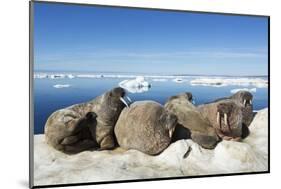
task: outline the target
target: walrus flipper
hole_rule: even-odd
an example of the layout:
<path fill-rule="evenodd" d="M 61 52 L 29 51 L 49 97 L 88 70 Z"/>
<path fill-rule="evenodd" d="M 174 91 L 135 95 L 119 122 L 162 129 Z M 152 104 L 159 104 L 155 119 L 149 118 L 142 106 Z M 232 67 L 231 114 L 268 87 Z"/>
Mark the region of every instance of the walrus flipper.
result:
<path fill-rule="evenodd" d="M 82 140 L 74 144 L 69 145 L 65 145 L 64 148 L 64 152 L 68 153 L 69 154 L 74 154 L 87 150 L 92 150 L 97 149 L 97 144 L 93 140 L 85 139 L 86 140 Z"/>
<path fill-rule="evenodd" d="M 79 141 L 79 137 L 76 135 L 74 136 L 65 137 L 62 141 L 61 144 L 64 145 L 68 145 L 73 144 Z"/>

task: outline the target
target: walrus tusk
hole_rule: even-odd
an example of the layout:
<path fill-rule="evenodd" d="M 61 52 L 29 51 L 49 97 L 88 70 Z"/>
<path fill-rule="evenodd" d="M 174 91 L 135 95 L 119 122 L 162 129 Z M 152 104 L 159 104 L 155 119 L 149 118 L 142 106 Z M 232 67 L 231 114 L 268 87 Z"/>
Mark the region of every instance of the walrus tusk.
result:
<path fill-rule="evenodd" d="M 243 102 L 244 106 L 246 106 L 246 102 L 245 98 Z"/>
<path fill-rule="evenodd" d="M 227 126 L 228 126 L 227 119 L 227 115 L 228 114 L 224 113 L 224 121 L 226 125 Z"/>
<path fill-rule="evenodd" d="M 126 97 L 127 99 L 131 104 L 132 100 L 127 96 Z"/>
<path fill-rule="evenodd" d="M 220 121 L 220 114 L 221 113 L 217 112 L 217 120 L 216 118 L 218 125 Z"/>
<path fill-rule="evenodd" d="M 173 132 L 173 130 L 171 128 L 169 131 L 169 136 L 171 139 Z"/>
<path fill-rule="evenodd" d="M 250 100 L 250 104 L 252 105 L 252 100 Z"/>
<path fill-rule="evenodd" d="M 120 97 L 120 99 L 128 108 L 129 106 L 125 100 L 123 99 L 125 98 Z"/>

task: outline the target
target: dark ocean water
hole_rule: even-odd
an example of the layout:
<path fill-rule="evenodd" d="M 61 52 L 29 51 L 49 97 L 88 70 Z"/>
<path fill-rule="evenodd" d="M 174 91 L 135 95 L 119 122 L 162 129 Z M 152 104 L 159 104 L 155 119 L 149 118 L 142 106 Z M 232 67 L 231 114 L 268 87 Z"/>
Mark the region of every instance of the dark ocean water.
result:
<path fill-rule="evenodd" d="M 44 133 L 44 126 L 48 117 L 49 117 L 51 113 L 57 110 L 74 104 L 88 101 L 115 87 L 117 87 L 119 82 L 126 80 L 123 78 L 101 78 L 97 79 L 93 78 L 77 78 L 71 79 L 67 78 L 63 79 L 46 79 L 34 79 L 34 134 L 39 134 Z M 242 86 L 226 86 L 222 87 L 200 86 L 193 86 L 188 83 L 190 82 L 177 83 L 168 78 L 167 81 L 155 81 L 152 79 L 147 79 L 152 85 L 148 91 L 141 93 L 128 93 L 128 95 L 133 101 L 146 100 L 153 100 L 163 104 L 171 96 L 184 92 L 191 92 L 195 98 L 195 104 L 197 105 L 212 101 L 218 98 L 233 95 L 229 92 L 233 89 L 246 88 Z M 268 88 L 257 88 L 254 94 L 253 106 L 254 104 L 254 110 L 259 110 L 268 107 Z M 52 87 L 57 84 L 69 84 L 71 87 L 59 88 Z M 247 88 L 255 88 L 254 86 L 247 86 Z"/>

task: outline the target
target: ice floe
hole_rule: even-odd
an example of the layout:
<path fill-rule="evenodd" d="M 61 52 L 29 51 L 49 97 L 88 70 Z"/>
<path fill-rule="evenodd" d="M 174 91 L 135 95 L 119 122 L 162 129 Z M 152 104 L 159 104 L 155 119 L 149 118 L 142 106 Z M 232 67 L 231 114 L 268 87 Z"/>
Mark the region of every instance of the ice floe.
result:
<path fill-rule="evenodd" d="M 151 86 L 151 85 L 148 81 L 147 82 L 143 76 L 139 76 L 134 79 L 132 80 L 124 80 L 119 83 L 119 86 L 123 88 L 132 93 L 140 93 L 148 91 Z"/>
<path fill-rule="evenodd" d="M 72 85 L 66 84 L 57 84 L 52 86 L 55 88 L 67 88 L 71 86 Z"/>
<path fill-rule="evenodd" d="M 34 135 L 34 185 L 40 185 L 63 184 L 77 183 L 111 181 L 137 179 L 142 179 L 172 177 L 209 175 L 220 174 L 254 172 L 268 171 L 268 109 L 263 109 L 258 112 L 255 117 L 249 128 L 250 132 L 249 136 L 240 142 L 230 141 L 221 141 L 214 150 L 208 150 L 201 147 L 190 139 L 182 140 L 173 143 L 159 155 L 155 156 L 150 156 L 136 150 L 125 150 L 121 148 L 117 148 L 113 150 L 93 151 L 87 151 L 73 155 L 67 155 L 55 150 L 46 143 L 44 135 Z"/>
<path fill-rule="evenodd" d="M 176 78 L 171 81 L 178 83 L 182 83 L 186 81 L 185 80 L 181 78 Z"/>
<path fill-rule="evenodd" d="M 248 88 L 240 88 L 236 89 L 233 89 L 229 91 L 234 94 L 235 93 L 239 92 L 240 91 L 247 91 L 252 93 L 256 93 L 257 89 L 255 88 L 250 88 L 252 89 Z"/>
<path fill-rule="evenodd" d="M 152 79 L 152 81 L 161 82 L 166 82 L 168 80 L 164 78 L 154 78 L 156 79 Z"/>
<path fill-rule="evenodd" d="M 191 79 L 190 84 L 194 86 L 200 85 L 198 86 L 206 86 L 219 87 L 235 85 L 240 86 L 254 86 L 258 88 L 267 88 L 268 86 L 268 82 L 266 79 L 258 78 L 200 78 L 196 79 L 192 80 Z"/>

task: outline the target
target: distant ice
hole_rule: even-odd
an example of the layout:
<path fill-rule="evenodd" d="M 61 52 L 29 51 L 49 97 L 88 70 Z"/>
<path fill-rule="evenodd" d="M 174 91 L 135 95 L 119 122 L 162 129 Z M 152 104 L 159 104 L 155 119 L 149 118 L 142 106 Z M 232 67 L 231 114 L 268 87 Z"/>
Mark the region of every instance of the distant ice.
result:
<path fill-rule="evenodd" d="M 236 89 L 233 89 L 229 91 L 234 94 L 235 93 L 239 92 L 240 91 L 248 91 L 249 92 L 256 93 L 257 89 L 255 88 L 250 88 L 252 89 L 248 88 L 240 88 Z"/>
<path fill-rule="evenodd" d="M 35 79 L 62 79 L 85 78 L 91 78 L 95 79 L 106 78 L 122 78 L 127 79 L 119 84 L 126 85 L 125 87 L 135 88 L 139 88 L 144 87 L 150 84 L 144 80 L 144 77 L 153 81 L 160 81 L 165 82 L 163 81 L 171 80 L 177 83 L 182 83 L 190 81 L 190 84 L 194 86 L 198 85 L 203 86 L 221 87 L 233 85 L 248 87 L 251 86 L 258 88 L 268 88 L 268 80 L 263 78 L 255 77 L 257 78 L 247 77 L 226 77 L 204 76 L 196 76 L 174 75 L 146 75 L 144 76 L 132 74 L 128 75 L 124 74 L 82 74 L 50 73 L 45 73 L 39 72 L 41 73 L 35 73 L 34 76 Z"/>
<path fill-rule="evenodd" d="M 198 85 L 203 86 L 221 87 L 226 86 L 234 85 L 243 86 L 254 86 L 258 88 L 267 88 L 268 86 L 268 81 L 264 79 L 260 78 L 200 78 L 189 81 L 191 82 L 189 83 L 194 86 Z"/>
<path fill-rule="evenodd" d="M 153 81 L 160 82 L 166 82 L 167 80 L 168 79 L 160 78 L 155 78 L 157 79 L 152 79 Z"/>
<path fill-rule="evenodd" d="M 123 88 L 132 93 L 140 93 L 148 91 L 151 86 L 151 85 L 148 81 L 147 82 L 143 76 L 139 76 L 134 79 L 132 80 L 124 80 L 119 83 L 119 86 Z"/>
<path fill-rule="evenodd" d="M 52 86 L 55 88 L 67 88 L 71 86 L 72 85 L 66 84 L 57 84 Z"/>
<path fill-rule="evenodd" d="M 36 79 L 41 79 L 46 78 L 49 76 L 47 74 L 43 73 L 37 73 L 35 74 L 34 75 L 35 80 Z"/>
<path fill-rule="evenodd" d="M 171 81 L 178 83 L 182 83 L 186 81 L 185 80 L 181 78 L 176 78 Z"/>

